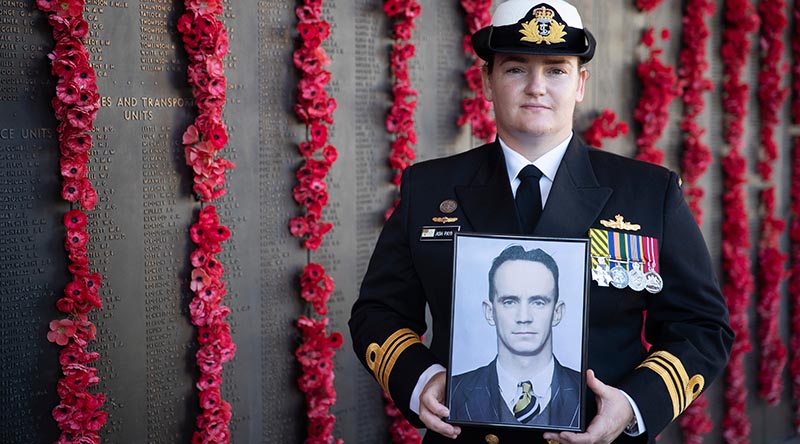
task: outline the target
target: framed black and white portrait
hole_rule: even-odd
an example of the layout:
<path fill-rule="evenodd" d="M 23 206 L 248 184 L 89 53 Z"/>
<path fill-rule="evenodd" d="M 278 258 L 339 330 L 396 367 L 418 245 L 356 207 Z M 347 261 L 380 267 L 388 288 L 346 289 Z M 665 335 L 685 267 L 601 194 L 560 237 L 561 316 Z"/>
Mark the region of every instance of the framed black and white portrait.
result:
<path fill-rule="evenodd" d="M 447 404 L 450 410 L 448 421 L 455 424 L 554 430 L 585 431 L 586 346 L 589 276 L 588 239 L 539 238 L 515 236 L 457 233 L 455 237 L 450 365 L 447 374 Z"/>

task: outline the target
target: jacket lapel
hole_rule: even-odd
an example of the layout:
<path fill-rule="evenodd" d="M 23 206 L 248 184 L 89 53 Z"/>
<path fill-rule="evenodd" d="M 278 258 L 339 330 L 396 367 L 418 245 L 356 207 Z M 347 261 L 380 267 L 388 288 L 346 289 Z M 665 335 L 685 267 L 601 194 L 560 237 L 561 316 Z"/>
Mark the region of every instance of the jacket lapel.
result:
<path fill-rule="evenodd" d="M 479 168 L 475 176 L 468 186 L 456 186 L 455 191 L 467 218 L 475 231 L 490 233 L 521 233 L 508 177 L 505 160 L 499 143 L 495 141 L 485 161 Z"/>
<path fill-rule="evenodd" d="M 574 135 L 557 171 L 555 179 L 540 219 L 534 232 L 535 236 L 562 237 L 584 237 L 588 229 L 598 217 L 602 209 L 613 192 L 611 188 L 599 186 L 589 159 L 587 147 L 579 139 Z"/>

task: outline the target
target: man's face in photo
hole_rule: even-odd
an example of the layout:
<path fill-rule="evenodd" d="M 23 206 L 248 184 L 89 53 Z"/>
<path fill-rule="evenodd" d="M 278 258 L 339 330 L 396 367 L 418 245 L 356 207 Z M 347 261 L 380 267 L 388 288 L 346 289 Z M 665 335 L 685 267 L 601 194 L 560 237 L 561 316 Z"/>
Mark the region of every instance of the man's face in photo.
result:
<path fill-rule="evenodd" d="M 552 327 L 560 322 L 563 311 L 563 302 L 556 300 L 556 284 L 553 274 L 543 263 L 526 260 L 510 260 L 499 266 L 494 277 L 496 293 L 491 301 L 484 301 L 484 313 L 488 323 L 496 327 L 498 338 L 498 346 L 503 348 L 516 355 L 537 355 L 551 344 Z"/>

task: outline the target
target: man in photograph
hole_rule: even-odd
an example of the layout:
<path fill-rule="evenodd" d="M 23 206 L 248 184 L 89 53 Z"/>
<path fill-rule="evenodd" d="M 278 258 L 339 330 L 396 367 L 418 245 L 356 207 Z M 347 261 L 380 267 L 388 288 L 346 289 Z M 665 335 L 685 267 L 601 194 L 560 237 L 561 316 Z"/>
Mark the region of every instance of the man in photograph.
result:
<path fill-rule="evenodd" d="M 495 359 L 486 366 L 452 377 L 451 419 L 458 421 L 517 424 L 558 427 L 579 427 L 580 373 L 561 365 L 554 356 L 552 330 L 562 320 L 566 309 L 564 301 L 559 298 L 559 267 L 550 255 L 538 248 L 526 251 L 520 245 L 513 245 L 503 250 L 493 261 L 488 274 L 489 284 L 488 299 L 482 302 L 485 320 L 497 330 L 497 354 Z"/>

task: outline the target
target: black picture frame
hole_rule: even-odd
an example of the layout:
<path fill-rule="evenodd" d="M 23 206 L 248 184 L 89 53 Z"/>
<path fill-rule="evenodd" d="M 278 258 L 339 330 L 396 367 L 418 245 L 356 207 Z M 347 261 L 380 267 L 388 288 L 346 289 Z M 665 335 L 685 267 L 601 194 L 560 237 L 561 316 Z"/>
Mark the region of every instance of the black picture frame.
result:
<path fill-rule="evenodd" d="M 447 370 L 446 404 L 450 410 L 447 422 L 466 426 L 502 428 L 584 432 L 586 424 L 586 400 L 587 341 L 589 294 L 589 240 L 472 233 L 456 233 L 454 238 L 453 283 L 450 341 L 450 364 Z M 548 298 L 503 296 L 489 300 L 489 273 L 493 262 L 503 251 L 512 247 L 513 253 L 520 253 L 516 245 L 528 252 L 538 248 L 551 257 L 558 268 L 558 296 L 553 298 L 551 311 Z M 503 394 L 498 376 L 525 373 L 518 364 L 534 366 L 545 359 L 530 358 L 547 349 L 546 317 L 549 312 L 553 361 L 549 390 L 538 388 L 533 413 L 522 423 L 513 413 L 519 399 L 521 387 L 512 395 L 509 388 L 522 385 L 504 377 L 502 386 L 508 389 Z M 537 268 L 506 269 L 505 273 L 495 273 L 507 282 L 518 281 L 514 276 L 554 276 L 551 269 L 540 262 Z M 547 381 L 550 365 L 543 365 L 532 380 Z M 499 359 L 507 363 L 511 371 L 497 370 Z M 532 280 L 517 284 L 530 289 Z M 521 314 L 514 306 L 533 314 Z M 544 277 L 534 282 L 548 282 Z M 544 320 L 537 324 L 534 317 Z M 503 358 L 498 357 L 501 346 Z"/>

